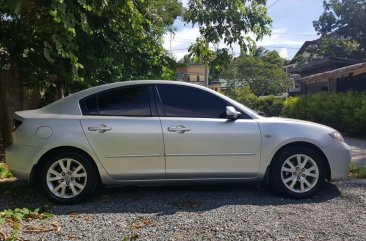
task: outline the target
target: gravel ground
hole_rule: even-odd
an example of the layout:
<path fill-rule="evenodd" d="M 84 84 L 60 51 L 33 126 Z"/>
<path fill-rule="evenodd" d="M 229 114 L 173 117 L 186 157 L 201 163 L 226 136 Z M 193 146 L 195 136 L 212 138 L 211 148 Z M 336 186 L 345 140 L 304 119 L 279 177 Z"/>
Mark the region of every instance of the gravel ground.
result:
<path fill-rule="evenodd" d="M 56 215 L 50 220 L 42 221 L 35 220 L 22 223 L 24 225 L 37 226 L 57 223 L 62 229 L 58 232 L 54 231 L 36 234 L 20 233 L 20 238 L 31 240 L 206 240 L 366 240 L 366 180 L 356 180 L 352 179 L 332 184 L 327 183 L 320 194 L 311 199 L 299 200 L 285 199 L 274 195 L 270 192 L 251 185 L 149 187 L 106 189 L 86 203 L 69 206 L 49 206 L 51 212 Z M 47 202 L 41 195 L 26 186 L 21 186 L 19 192 L 13 192 L 5 191 L 0 197 L 0 210 L 11 207 L 44 207 Z M 12 184 L 0 184 L 0 191 L 15 185 L 22 185 L 16 182 Z"/>

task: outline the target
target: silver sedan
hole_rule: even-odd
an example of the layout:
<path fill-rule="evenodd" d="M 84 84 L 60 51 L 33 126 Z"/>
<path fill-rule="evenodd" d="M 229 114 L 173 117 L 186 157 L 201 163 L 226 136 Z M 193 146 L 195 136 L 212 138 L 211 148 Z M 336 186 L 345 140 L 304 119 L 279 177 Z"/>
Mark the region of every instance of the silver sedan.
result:
<path fill-rule="evenodd" d="M 308 197 L 319 191 L 325 180 L 334 181 L 347 177 L 350 158 L 350 149 L 344 142 L 340 133 L 329 127 L 314 123 L 290 119 L 261 117 L 252 110 L 229 98 L 206 88 L 191 84 L 168 81 L 130 81 L 99 86 L 78 92 L 40 109 L 15 112 L 14 120 L 13 145 L 6 150 L 6 159 L 12 172 L 16 177 L 37 183 L 52 201 L 65 204 L 78 202 L 91 195 L 98 185 L 128 185 L 200 182 L 204 181 L 221 182 L 227 181 L 254 182 L 266 182 L 276 192 L 285 196 L 297 198 Z"/>

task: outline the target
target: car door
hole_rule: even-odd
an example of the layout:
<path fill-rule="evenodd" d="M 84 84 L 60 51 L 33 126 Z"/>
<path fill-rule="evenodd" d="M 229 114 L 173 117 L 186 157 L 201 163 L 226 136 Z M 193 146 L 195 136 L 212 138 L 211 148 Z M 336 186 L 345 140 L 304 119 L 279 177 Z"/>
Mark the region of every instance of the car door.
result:
<path fill-rule="evenodd" d="M 194 87 L 180 85 L 158 84 L 155 89 L 164 136 L 166 161 L 166 169 L 167 177 L 174 178 L 248 178 L 256 176 L 259 168 L 261 142 L 259 126 L 256 121 L 252 119 L 243 112 L 240 119 L 232 120 L 226 119 L 226 106 L 232 105 L 222 98 L 210 92 Z"/>
<path fill-rule="evenodd" d="M 84 132 L 91 146 L 109 175 L 116 179 L 143 179 L 160 178 L 164 176 L 165 172 L 165 162 L 162 130 L 159 118 L 156 114 L 156 108 L 151 99 L 152 97 L 151 86 L 145 85 L 136 85 L 117 88 L 102 92 L 86 98 L 80 102 L 83 113 L 80 121 Z"/>

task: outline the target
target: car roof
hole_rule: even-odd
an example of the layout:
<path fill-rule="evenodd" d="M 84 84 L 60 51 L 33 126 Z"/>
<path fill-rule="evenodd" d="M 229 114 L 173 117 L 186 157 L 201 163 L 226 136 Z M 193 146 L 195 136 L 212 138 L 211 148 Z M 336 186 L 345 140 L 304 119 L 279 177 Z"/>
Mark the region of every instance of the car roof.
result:
<path fill-rule="evenodd" d="M 128 81 L 118 82 L 100 85 L 76 92 L 67 96 L 48 105 L 39 110 L 43 113 L 51 113 L 64 114 L 77 115 L 81 114 L 79 103 L 80 100 L 86 97 L 102 91 L 120 87 L 132 85 L 151 84 L 172 84 L 192 86 L 197 87 L 196 85 L 181 82 L 165 80 L 137 80 L 133 81 Z"/>
<path fill-rule="evenodd" d="M 39 114 L 53 114 L 76 115 L 81 115 L 81 110 L 79 104 L 80 100 L 86 97 L 102 91 L 120 87 L 133 85 L 152 84 L 167 84 L 183 86 L 188 86 L 204 90 L 225 99 L 229 102 L 233 103 L 233 100 L 208 88 L 195 84 L 177 81 L 163 80 L 137 80 L 131 81 L 118 82 L 96 86 L 71 94 L 66 97 L 52 103 L 38 110 Z M 235 102 L 235 105 L 240 105 L 244 109 L 246 113 L 252 116 L 252 111 L 246 107 L 240 104 Z"/>

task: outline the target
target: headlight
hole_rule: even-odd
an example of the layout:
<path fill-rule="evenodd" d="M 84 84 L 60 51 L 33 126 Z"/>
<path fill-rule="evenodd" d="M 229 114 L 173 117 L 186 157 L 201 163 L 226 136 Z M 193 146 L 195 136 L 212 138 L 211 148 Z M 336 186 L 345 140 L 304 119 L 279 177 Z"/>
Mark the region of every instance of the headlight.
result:
<path fill-rule="evenodd" d="M 335 139 L 341 142 L 344 142 L 344 139 L 341 134 L 337 131 L 333 131 L 332 133 L 329 133 L 330 136 Z"/>

